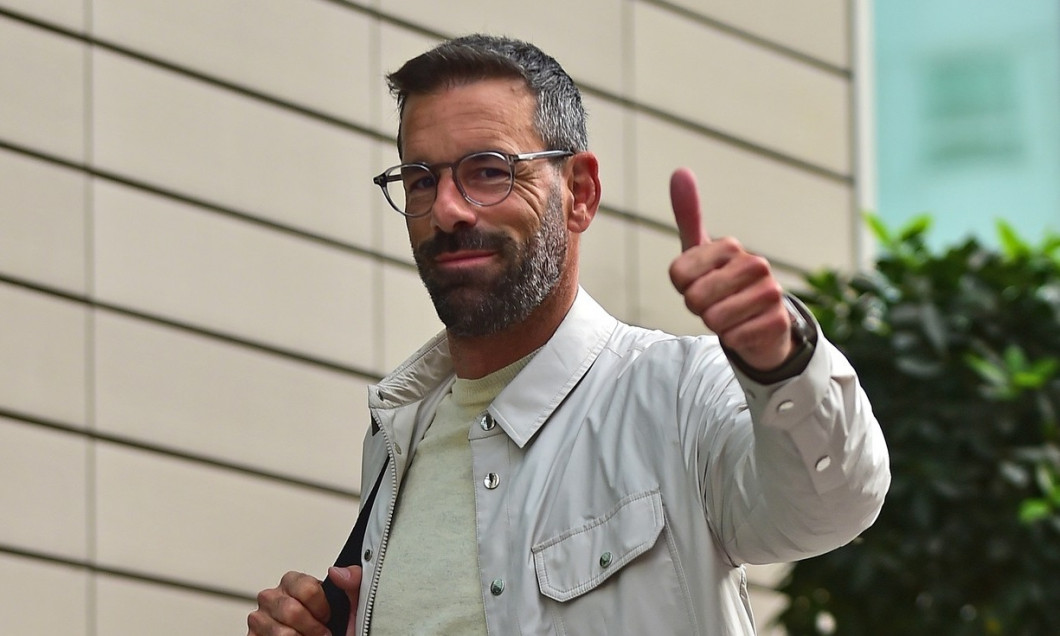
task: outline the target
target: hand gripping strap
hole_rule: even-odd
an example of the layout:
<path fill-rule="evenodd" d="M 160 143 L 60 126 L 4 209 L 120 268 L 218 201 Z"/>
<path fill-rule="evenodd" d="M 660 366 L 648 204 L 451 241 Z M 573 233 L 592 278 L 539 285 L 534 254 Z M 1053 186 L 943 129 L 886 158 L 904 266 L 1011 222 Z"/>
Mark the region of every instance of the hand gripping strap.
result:
<path fill-rule="evenodd" d="M 338 567 L 345 567 L 353 565 L 361 565 L 361 554 L 366 526 L 382 479 L 385 474 L 389 459 L 388 459 L 375 483 L 369 496 L 364 501 L 355 524 L 348 539 L 337 558 L 334 565 Z M 330 618 L 327 626 L 331 633 L 337 635 L 342 635 L 346 634 L 351 607 L 346 592 L 339 588 L 325 575 L 322 584 L 323 589 L 330 607 Z"/>

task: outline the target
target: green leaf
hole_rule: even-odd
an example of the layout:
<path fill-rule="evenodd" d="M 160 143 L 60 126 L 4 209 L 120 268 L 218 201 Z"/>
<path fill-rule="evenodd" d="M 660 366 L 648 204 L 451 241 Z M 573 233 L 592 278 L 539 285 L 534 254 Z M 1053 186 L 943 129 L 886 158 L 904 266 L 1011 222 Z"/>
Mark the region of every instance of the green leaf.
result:
<path fill-rule="evenodd" d="M 947 342 L 947 334 L 944 321 L 937 307 L 931 303 L 922 303 L 920 312 L 923 331 L 928 340 L 937 352 L 941 353 L 946 350 Z"/>
<path fill-rule="evenodd" d="M 1050 379 L 1055 376 L 1058 369 L 1060 369 L 1060 359 L 1051 357 L 1036 360 L 1026 371 L 1033 374 L 1038 378 L 1039 384 L 1035 386 L 1042 386 Z"/>
<path fill-rule="evenodd" d="M 990 384 L 996 386 L 1004 386 L 1008 384 L 1008 376 L 1004 368 L 974 354 L 969 353 L 964 358 L 966 363 L 984 380 Z"/>
<path fill-rule="evenodd" d="M 1011 225 L 1000 219 L 997 223 L 997 229 L 1002 249 L 1005 255 L 1011 259 L 1015 259 L 1028 256 L 1031 252 L 1031 247 L 1024 241 L 1020 238 Z"/>
<path fill-rule="evenodd" d="M 916 239 L 922 238 L 926 234 L 930 228 L 932 223 L 930 216 L 926 215 L 917 215 L 910 220 L 906 225 L 901 228 L 897 237 L 900 242 L 910 242 Z"/>
<path fill-rule="evenodd" d="M 1040 250 L 1046 257 L 1054 257 L 1053 252 L 1060 251 L 1060 234 L 1055 234 L 1049 233 L 1043 240 Z"/>
<path fill-rule="evenodd" d="M 1054 480 L 1054 476 L 1047 466 L 1039 464 L 1035 472 L 1036 482 L 1043 493 L 1050 495 L 1057 489 L 1057 485 Z"/>
<path fill-rule="evenodd" d="M 1014 344 L 1007 347 L 1004 352 L 1004 360 L 1009 370 L 1014 372 L 1023 370 L 1027 368 L 1028 364 L 1026 356 L 1023 350 L 1017 345 Z"/>
<path fill-rule="evenodd" d="M 1026 499 L 1021 505 L 1019 511 L 1019 520 L 1025 524 L 1030 524 L 1049 517 L 1052 513 L 1053 508 L 1049 502 L 1043 499 Z"/>
<path fill-rule="evenodd" d="M 879 217 L 870 213 L 865 213 L 864 219 L 875 237 L 885 248 L 890 249 L 896 244 L 895 240 L 892 236 L 887 228 Z"/>

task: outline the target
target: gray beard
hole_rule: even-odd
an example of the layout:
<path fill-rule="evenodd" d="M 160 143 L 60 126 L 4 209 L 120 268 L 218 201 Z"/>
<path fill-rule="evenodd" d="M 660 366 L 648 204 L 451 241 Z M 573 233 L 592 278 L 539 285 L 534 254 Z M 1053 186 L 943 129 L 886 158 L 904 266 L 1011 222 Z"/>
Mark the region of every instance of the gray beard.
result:
<path fill-rule="evenodd" d="M 558 187 L 553 187 L 539 231 L 520 244 L 503 234 L 486 234 L 472 229 L 438 236 L 420 245 L 414 253 L 421 279 L 428 291 L 439 317 L 451 335 L 462 337 L 477 337 L 495 334 L 513 325 L 523 322 L 551 293 L 560 279 L 562 266 L 566 259 L 568 243 Z M 434 256 L 448 250 L 494 248 L 506 264 L 501 275 L 491 279 L 472 274 L 441 275 L 434 267 Z"/>

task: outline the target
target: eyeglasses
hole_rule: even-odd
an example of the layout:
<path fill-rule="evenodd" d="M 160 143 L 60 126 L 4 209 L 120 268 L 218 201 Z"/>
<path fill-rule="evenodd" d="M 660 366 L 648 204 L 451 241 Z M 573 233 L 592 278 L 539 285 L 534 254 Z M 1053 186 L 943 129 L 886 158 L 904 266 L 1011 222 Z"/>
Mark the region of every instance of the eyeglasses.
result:
<path fill-rule="evenodd" d="M 441 169 L 450 167 L 455 185 L 466 201 L 482 207 L 499 204 L 507 198 L 513 189 L 516 163 L 541 159 L 551 159 L 571 156 L 576 153 L 564 150 L 548 150 L 544 151 L 516 154 L 508 154 L 496 151 L 482 151 L 469 154 L 454 162 L 433 164 L 419 163 L 401 164 L 390 168 L 373 178 L 373 182 L 380 187 L 391 206 L 406 217 L 419 217 L 428 214 L 436 198 Z"/>

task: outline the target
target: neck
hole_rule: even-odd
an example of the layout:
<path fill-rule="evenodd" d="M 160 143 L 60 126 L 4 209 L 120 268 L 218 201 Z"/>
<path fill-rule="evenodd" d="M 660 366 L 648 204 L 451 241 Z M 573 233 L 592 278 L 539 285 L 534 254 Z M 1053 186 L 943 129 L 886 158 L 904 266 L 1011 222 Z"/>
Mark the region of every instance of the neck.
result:
<path fill-rule="evenodd" d="M 497 333 L 486 336 L 462 337 L 447 333 L 451 357 L 457 377 L 464 379 L 477 379 L 510 365 L 544 345 L 553 335 L 572 305 L 577 293 L 577 284 L 564 278 L 559 281 L 555 290 L 524 320 Z"/>

